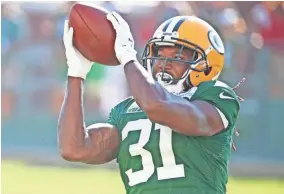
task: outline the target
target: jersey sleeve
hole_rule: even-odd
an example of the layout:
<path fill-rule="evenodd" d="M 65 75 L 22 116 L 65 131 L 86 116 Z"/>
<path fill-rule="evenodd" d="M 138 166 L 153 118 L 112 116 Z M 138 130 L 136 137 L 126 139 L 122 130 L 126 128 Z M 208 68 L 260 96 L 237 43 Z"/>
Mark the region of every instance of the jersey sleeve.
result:
<path fill-rule="evenodd" d="M 235 125 L 235 124 L 238 114 L 240 107 L 237 97 L 234 92 L 230 90 L 223 87 L 216 86 L 216 87 L 209 89 L 202 95 L 202 99 L 210 103 L 216 107 L 222 119 L 223 115 L 228 121 L 228 125 Z"/>
<path fill-rule="evenodd" d="M 217 110 L 221 117 L 225 127 L 227 128 L 229 126 L 235 125 L 235 124 L 238 114 L 240 108 L 239 101 L 236 95 L 232 89 L 228 87 L 218 86 L 212 86 L 200 92 L 199 93 L 197 89 L 197 96 L 193 95 L 193 98 L 190 100 L 202 100 L 207 102 L 213 105 Z"/>
<path fill-rule="evenodd" d="M 119 110 L 117 109 L 119 109 L 118 105 L 114 107 L 113 107 L 110 112 L 107 122 L 108 123 L 116 127 L 118 127 L 119 114 Z"/>
<path fill-rule="evenodd" d="M 107 122 L 108 123 L 114 126 L 118 129 L 120 129 L 122 128 L 121 124 L 122 122 L 121 118 L 122 118 L 123 113 L 125 113 L 127 108 L 131 102 L 134 100 L 130 97 L 122 101 L 111 109 Z"/>

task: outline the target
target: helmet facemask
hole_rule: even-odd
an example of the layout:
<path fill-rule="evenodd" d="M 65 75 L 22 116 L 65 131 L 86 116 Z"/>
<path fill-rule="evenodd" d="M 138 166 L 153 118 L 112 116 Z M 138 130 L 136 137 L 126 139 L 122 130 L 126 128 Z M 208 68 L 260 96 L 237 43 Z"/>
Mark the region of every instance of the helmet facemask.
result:
<path fill-rule="evenodd" d="M 189 78 L 188 80 L 189 75 L 192 71 L 205 72 L 209 70 L 208 63 L 207 65 L 206 55 L 203 49 L 196 45 L 188 41 L 172 37 L 171 36 L 171 40 L 166 40 L 159 38 L 153 38 L 149 40 L 144 50 L 142 57 L 143 66 L 145 67 L 150 75 L 166 89 L 170 92 L 175 93 L 179 93 L 186 89 L 185 84 L 187 88 L 192 87 Z M 187 69 L 180 78 L 174 78 L 173 76 L 166 72 L 165 68 L 169 62 L 173 62 L 176 65 L 180 64 L 184 64 L 189 65 Z M 173 47 L 180 48 L 175 58 L 168 57 L 158 56 L 158 50 L 163 47 Z M 185 60 L 181 58 L 181 54 L 185 49 L 192 50 L 193 54 L 190 60 Z M 163 68 L 161 72 L 156 73 L 156 75 L 153 75 L 154 71 L 154 66 L 158 63 L 162 64 Z M 200 62 L 205 62 L 203 68 L 196 68 Z"/>

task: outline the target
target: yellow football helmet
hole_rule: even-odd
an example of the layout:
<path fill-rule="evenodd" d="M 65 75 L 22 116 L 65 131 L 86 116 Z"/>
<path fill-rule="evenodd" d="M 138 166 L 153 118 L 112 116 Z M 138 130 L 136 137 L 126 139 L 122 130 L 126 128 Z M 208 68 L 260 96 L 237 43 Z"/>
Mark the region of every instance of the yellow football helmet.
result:
<path fill-rule="evenodd" d="M 214 28 L 202 19 L 192 16 L 177 16 L 166 21 L 159 26 L 152 37 L 148 42 L 145 47 L 142 57 L 143 66 L 145 67 L 151 76 L 154 76 L 152 72 L 156 60 L 177 61 L 185 63 L 189 65 L 188 70 L 184 73 L 183 77 L 178 80 L 170 80 L 170 76 L 166 74 L 165 79 L 156 77 L 154 78 L 158 81 L 171 92 L 180 92 L 187 88 L 197 86 L 202 82 L 216 80 L 219 76 L 223 68 L 224 62 L 224 53 L 225 51 L 223 43 L 220 37 Z M 193 51 L 193 56 L 191 61 L 185 61 L 178 58 L 169 58 L 156 56 L 158 48 L 163 46 L 172 46 L 180 48 L 180 52 L 184 49 L 189 49 Z"/>

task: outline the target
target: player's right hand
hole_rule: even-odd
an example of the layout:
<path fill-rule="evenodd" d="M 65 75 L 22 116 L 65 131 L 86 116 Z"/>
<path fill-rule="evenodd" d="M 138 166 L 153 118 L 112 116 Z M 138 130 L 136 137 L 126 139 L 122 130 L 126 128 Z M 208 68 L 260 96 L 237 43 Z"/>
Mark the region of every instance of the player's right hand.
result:
<path fill-rule="evenodd" d="M 85 79 L 93 64 L 94 63 L 90 61 L 83 56 L 73 45 L 73 33 L 74 31 L 72 27 L 70 28 L 69 29 L 68 20 L 65 20 L 64 29 L 63 42 L 64 42 L 66 58 L 67 58 L 68 71 L 67 75 L 73 77 L 79 77 L 83 79 Z"/>

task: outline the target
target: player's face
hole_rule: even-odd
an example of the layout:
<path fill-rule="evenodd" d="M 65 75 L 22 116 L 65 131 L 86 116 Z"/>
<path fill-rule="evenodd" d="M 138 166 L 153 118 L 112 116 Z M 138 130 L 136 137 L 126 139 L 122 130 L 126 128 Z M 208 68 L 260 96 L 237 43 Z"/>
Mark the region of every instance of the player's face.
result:
<path fill-rule="evenodd" d="M 176 79 L 180 79 L 188 69 L 190 66 L 187 64 L 183 62 L 166 60 L 156 60 L 154 61 L 153 70 L 153 76 L 155 77 L 156 74 L 160 72 L 164 72 L 169 74 L 172 76 Z M 193 51 L 192 51 L 188 49 L 184 49 L 180 54 L 180 48 L 178 47 L 160 47 L 157 54 L 158 57 L 167 58 L 180 58 L 180 59 L 185 61 L 189 61 L 192 59 L 193 55 Z"/>

